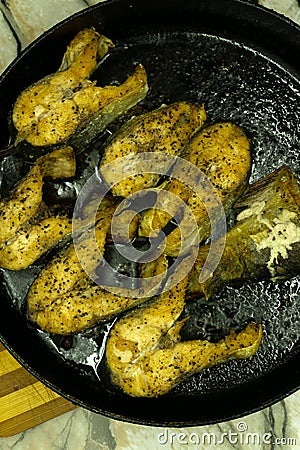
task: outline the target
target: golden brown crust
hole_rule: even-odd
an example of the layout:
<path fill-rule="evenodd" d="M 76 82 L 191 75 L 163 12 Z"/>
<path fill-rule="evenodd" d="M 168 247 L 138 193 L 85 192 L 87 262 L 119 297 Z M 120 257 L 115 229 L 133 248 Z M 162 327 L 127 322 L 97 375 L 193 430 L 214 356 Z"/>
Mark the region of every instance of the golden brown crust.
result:
<path fill-rule="evenodd" d="M 216 343 L 198 340 L 188 341 L 181 341 L 179 332 L 185 320 L 176 323 L 184 307 L 184 299 L 187 280 L 185 278 L 169 291 L 162 294 L 148 306 L 143 305 L 119 320 L 112 329 L 106 345 L 106 360 L 112 375 L 113 382 L 129 395 L 141 397 L 157 397 L 170 391 L 174 386 L 187 377 L 207 367 L 225 362 L 235 358 L 247 358 L 257 353 L 262 337 L 262 328 L 260 324 L 251 323 L 241 332 L 237 334 L 233 330 L 222 340 Z"/>
<path fill-rule="evenodd" d="M 101 35 L 91 28 L 87 28 L 78 33 L 69 45 L 64 56 L 61 66 L 57 72 L 47 76 L 26 89 L 21 93 L 14 104 L 12 118 L 18 133 L 17 141 L 25 140 L 34 146 L 48 146 L 60 144 L 74 137 L 72 145 L 86 145 L 88 141 L 104 130 L 105 126 L 122 113 L 142 99 L 147 94 L 147 76 L 143 67 L 139 66 L 131 76 L 120 86 L 97 87 L 95 82 L 88 79 L 97 66 L 99 59 L 103 58 L 113 44 L 109 39 Z M 80 131 L 79 135 L 75 137 L 75 133 Z"/>
<path fill-rule="evenodd" d="M 224 122 L 208 126 L 194 135 L 186 147 L 184 157 L 204 174 L 210 182 L 212 188 L 208 187 L 206 182 L 200 193 L 193 190 L 177 179 L 171 179 L 159 187 L 169 193 L 175 195 L 185 202 L 187 206 L 187 211 L 183 212 L 183 220 L 190 212 L 199 226 L 198 230 L 200 241 L 208 237 L 210 232 L 210 222 L 207 208 L 217 210 L 219 205 L 223 204 L 224 210 L 228 210 L 245 189 L 249 176 L 251 164 L 250 143 L 243 130 L 238 126 L 229 122 Z M 152 208 L 144 213 L 140 223 L 139 232 L 140 236 L 147 236 L 160 230 L 167 225 L 172 214 L 179 213 L 178 208 L 182 208 L 166 200 L 167 213 L 160 209 Z M 178 256 L 181 244 L 181 235 L 187 236 L 192 235 L 189 222 L 182 220 L 178 228 L 168 235 L 165 253 L 171 256 Z M 180 173 L 180 180 L 188 179 L 189 173 L 187 168 L 187 173 Z M 188 223 L 189 228 L 185 230 L 184 223 Z M 195 184 L 195 188 L 201 188 Z"/>
<path fill-rule="evenodd" d="M 153 153 L 153 161 L 155 157 L 154 153 L 173 155 L 180 155 L 183 151 L 185 146 L 195 131 L 202 126 L 206 118 L 206 114 L 203 106 L 198 106 L 185 102 L 175 102 L 177 103 L 162 107 L 150 112 L 134 118 L 124 125 L 117 134 L 106 147 L 100 167 L 106 169 L 103 173 L 107 182 L 111 185 L 115 182 L 114 166 L 113 163 L 123 157 L 129 156 L 133 156 L 139 153 L 148 152 Z M 126 197 L 137 191 L 154 186 L 160 175 L 147 173 L 140 173 L 134 176 L 129 176 L 112 187 L 113 195 Z M 160 169 L 166 173 L 169 167 L 168 161 L 165 167 L 160 164 Z M 105 165 L 113 164 L 111 168 Z M 132 163 L 133 167 L 135 163 L 133 159 Z"/>
<path fill-rule="evenodd" d="M 73 150 L 69 147 L 63 147 L 39 158 L 28 173 L 19 183 L 9 198 L 5 199 L 0 202 L 0 245 L 4 246 L 4 252 L 7 241 L 14 239 L 21 228 L 31 220 L 38 215 L 42 202 L 42 193 L 45 177 L 58 178 L 67 178 L 75 175 L 76 165 Z M 69 232 L 69 226 L 64 231 Z"/>

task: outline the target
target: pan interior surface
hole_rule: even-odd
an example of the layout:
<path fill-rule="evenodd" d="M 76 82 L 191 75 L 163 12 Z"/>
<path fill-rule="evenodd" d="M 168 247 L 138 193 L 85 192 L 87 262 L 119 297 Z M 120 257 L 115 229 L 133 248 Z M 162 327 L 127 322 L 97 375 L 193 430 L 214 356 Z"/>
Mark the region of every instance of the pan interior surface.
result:
<path fill-rule="evenodd" d="M 291 68 L 291 60 L 285 61 L 281 50 L 265 49 L 263 35 L 251 45 L 250 32 L 254 22 L 250 16 L 260 13 L 270 21 L 269 15 L 246 4 L 227 0 L 227 22 L 221 23 L 222 11 L 215 15 L 219 20 L 212 21 L 214 8 L 219 2 L 203 2 L 200 13 L 194 3 L 189 1 L 191 16 L 188 22 L 178 26 L 180 9 L 177 1 L 173 6 L 173 15 L 163 24 L 169 2 L 163 7 L 156 1 L 144 11 L 138 2 L 114 1 L 77 15 L 41 40 L 12 67 L 0 84 L 0 95 L 5 98 L 0 114 L 3 143 L 10 141 L 6 123 L 13 100 L 21 88 L 15 82 L 25 63 L 31 70 L 25 76 L 24 86 L 40 78 L 44 70 L 49 70 L 33 59 L 39 49 L 47 47 L 55 62 L 63 54 L 66 42 L 77 30 L 93 25 L 113 40 L 116 46 L 100 65 L 93 75 L 100 85 L 122 82 L 138 62 L 146 68 L 150 90 L 146 98 L 140 105 L 141 110 L 149 110 L 177 100 L 187 100 L 205 105 L 209 123 L 229 120 L 241 126 L 251 138 L 252 156 L 251 183 L 285 164 L 291 166 L 300 180 L 300 123 L 300 82 L 297 76 L 297 68 Z M 17 358 L 38 377 L 67 398 L 85 407 L 117 419 L 152 425 L 185 426 L 217 422 L 252 412 L 276 401 L 299 387 L 300 331 L 300 277 L 277 284 L 271 281 L 263 281 L 256 284 L 245 284 L 239 288 L 226 287 L 209 302 L 201 299 L 187 303 L 185 314 L 190 317 L 182 331 L 183 339 L 201 338 L 215 340 L 233 328 L 240 329 L 251 320 L 262 322 L 264 331 L 263 342 L 257 354 L 249 360 L 237 360 L 207 369 L 181 383 L 168 394 L 158 399 L 130 398 L 120 392 L 112 385 L 103 360 L 103 355 L 106 339 L 113 322 L 105 322 L 84 333 L 69 338 L 58 338 L 35 328 L 26 318 L 26 296 L 29 286 L 52 255 L 48 254 L 29 269 L 19 272 L 1 270 L 1 288 L 2 309 L 0 320 L 0 331 L 3 341 Z M 80 189 L 100 158 L 104 141 L 112 130 L 108 129 L 79 157 L 82 170 L 74 182 L 55 184 L 53 188 L 58 198 L 72 201 L 74 192 Z M 12 187 L 28 167 L 28 160 L 20 155 L 12 155 L 2 160 L 0 177 L 2 195 Z M 235 18 L 244 7 L 250 18 L 245 19 L 245 28 L 249 27 L 249 36 L 236 37 L 242 18 Z M 114 248 L 108 248 L 108 256 L 117 270 L 124 262 L 119 260 Z M 150 19 L 161 10 L 162 14 L 155 25 Z M 60 42 L 59 50 L 53 48 L 53 42 Z M 194 8 L 199 21 L 191 17 Z M 286 22 L 285 26 L 293 32 L 293 27 Z M 10 84 L 9 94 L 5 94 L 5 88 Z M 150 7 L 153 16 L 147 16 Z M 134 27 L 137 17 L 140 22 Z M 52 62 L 52 71 L 57 69 Z M 187 20 L 188 10 L 183 17 Z M 200 17 L 205 13 L 205 21 Z M 133 12 L 128 7 L 130 2 Z"/>

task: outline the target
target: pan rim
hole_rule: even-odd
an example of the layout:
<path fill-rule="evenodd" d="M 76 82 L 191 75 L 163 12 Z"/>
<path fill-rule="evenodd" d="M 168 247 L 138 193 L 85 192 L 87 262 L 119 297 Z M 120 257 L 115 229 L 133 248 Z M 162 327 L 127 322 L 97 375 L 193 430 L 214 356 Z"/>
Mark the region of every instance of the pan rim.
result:
<path fill-rule="evenodd" d="M 30 43 L 23 49 L 20 52 L 11 62 L 2 73 L 0 76 L 0 85 L 5 78 L 9 75 L 8 74 L 19 61 L 21 59 L 35 47 L 39 45 L 40 41 L 47 39 L 49 35 L 51 36 L 54 32 L 60 29 L 65 25 L 91 12 L 103 9 L 111 5 L 118 4 L 128 0 L 105 0 L 100 3 L 89 6 L 67 17 L 49 28 Z M 234 3 L 242 5 L 253 10 L 258 10 L 270 17 L 272 16 L 281 23 L 284 22 L 289 26 L 293 28 L 300 33 L 300 25 L 293 21 L 288 17 L 274 10 L 259 4 L 250 3 L 249 0 L 229 0 L 229 3 Z M 224 2 L 228 2 L 228 0 L 223 0 Z"/>

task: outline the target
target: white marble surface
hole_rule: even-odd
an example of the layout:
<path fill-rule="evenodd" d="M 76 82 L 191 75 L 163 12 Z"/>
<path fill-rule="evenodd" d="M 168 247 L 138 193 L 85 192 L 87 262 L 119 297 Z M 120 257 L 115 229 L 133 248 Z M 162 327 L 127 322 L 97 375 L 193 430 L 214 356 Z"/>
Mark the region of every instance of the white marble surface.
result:
<path fill-rule="evenodd" d="M 182 429 L 162 428 L 155 428 L 119 422 L 90 412 L 80 408 L 18 435 L 0 440 L 0 446 L 1 450 L 15 449 L 20 450 L 60 450 L 64 449 L 77 450 L 153 450 L 208 449 L 242 449 L 246 450 L 271 449 L 300 449 L 300 390 L 297 393 L 267 409 L 243 418 L 214 425 Z"/>
<path fill-rule="evenodd" d="M 80 408 L 13 437 L 0 439 L 0 449 L 34 450 L 83 449 L 153 450 L 162 448 L 167 450 L 188 449 L 220 448 L 251 449 L 300 449 L 300 390 L 289 397 L 264 410 L 243 418 L 214 425 L 184 429 L 154 428 L 115 421 Z M 20 49 L 24 47 L 40 34 L 55 23 L 77 11 L 100 2 L 95 0 L 1 0 L 0 7 L 0 72 L 4 70 Z M 260 0 L 261 4 L 281 12 L 300 24 L 300 8 L 297 0 Z"/>

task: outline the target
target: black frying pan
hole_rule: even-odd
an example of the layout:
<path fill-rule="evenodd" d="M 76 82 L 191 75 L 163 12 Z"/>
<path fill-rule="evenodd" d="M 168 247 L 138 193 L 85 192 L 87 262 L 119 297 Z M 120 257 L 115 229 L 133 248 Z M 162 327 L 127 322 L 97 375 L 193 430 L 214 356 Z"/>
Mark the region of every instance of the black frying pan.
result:
<path fill-rule="evenodd" d="M 0 138 L 2 148 L 9 144 L 8 116 L 13 102 L 23 88 L 58 68 L 67 44 L 78 31 L 87 26 L 92 26 L 112 39 L 117 44 L 95 74 L 100 84 L 123 81 L 137 62 L 145 65 L 149 76 L 150 91 L 142 106 L 147 109 L 176 100 L 184 99 L 205 103 L 209 121 L 231 120 L 243 127 L 252 138 L 253 162 L 251 181 L 256 180 L 285 163 L 291 166 L 300 177 L 299 147 L 300 93 L 300 28 L 284 18 L 241 0 L 154 0 L 147 2 L 140 0 L 112 0 L 85 10 L 56 26 L 36 41 L 16 59 L 0 79 Z M 60 394 L 79 405 L 113 418 L 143 424 L 177 426 L 199 425 L 226 420 L 252 412 L 267 406 L 297 390 L 300 384 L 300 313 L 299 278 L 277 285 L 271 282 L 225 289 L 209 303 L 201 301 L 188 303 L 186 313 L 191 317 L 182 333 L 184 338 L 198 337 L 214 339 L 228 331 L 229 327 L 240 327 L 253 318 L 263 323 L 265 336 L 259 353 L 252 360 L 235 361 L 209 369 L 180 384 L 172 392 L 158 399 L 142 399 L 126 397 L 111 385 L 103 363 L 97 366 L 97 377 L 94 370 L 99 358 L 99 349 L 104 342 L 109 322 L 71 340 L 60 340 L 38 330 L 26 320 L 25 300 L 28 287 L 48 258 L 20 273 L 1 271 L 0 339 L 20 362 L 38 378 Z M 2 162 L 2 189 L 13 185 L 24 169 L 22 155 L 13 155 Z M 97 152 L 101 145 L 101 139 L 95 144 Z"/>

